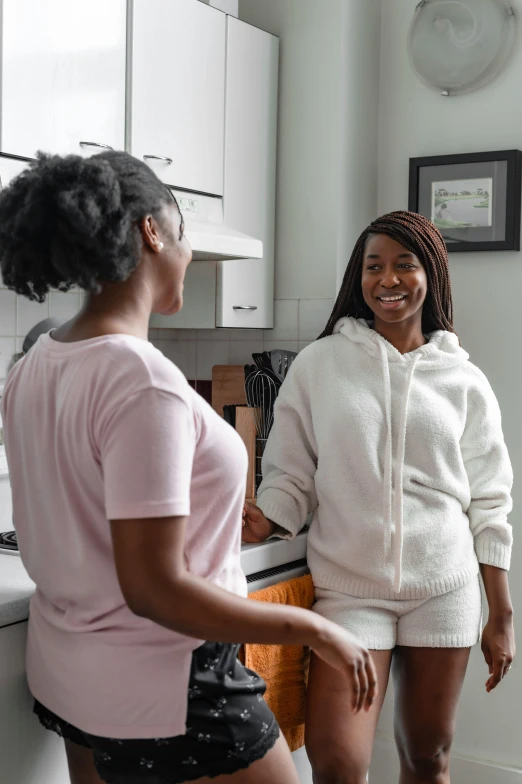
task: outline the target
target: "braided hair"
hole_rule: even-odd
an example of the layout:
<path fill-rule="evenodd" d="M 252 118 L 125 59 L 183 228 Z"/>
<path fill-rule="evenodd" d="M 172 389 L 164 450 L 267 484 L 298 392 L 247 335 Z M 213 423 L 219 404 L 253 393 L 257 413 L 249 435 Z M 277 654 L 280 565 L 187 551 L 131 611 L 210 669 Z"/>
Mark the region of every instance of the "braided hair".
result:
<path fill-rule="evenodd" d="M 422 328 L 425 334 L 438 330 L 454 332 L 453 319 L 453 308 L 447 250 L 442 236 L 433 223 L 420 214 L 404 211 L 396 211 L 380 217 L 363 231 L 356 243 L 345 274 L 339 294 L 326 327 L 319 339 L 332 335 L 336 323 L 342 318 L 348 316 L 369 320 L 373 320 L 373 313 L 364 300 L 361 287 L 362 269 L 365 249 L 368 239 L 377 234 L 384 234 L 403 246 L 418 257 L 426 272 L 428 284 L 428 293 L 423 307 Z"/>

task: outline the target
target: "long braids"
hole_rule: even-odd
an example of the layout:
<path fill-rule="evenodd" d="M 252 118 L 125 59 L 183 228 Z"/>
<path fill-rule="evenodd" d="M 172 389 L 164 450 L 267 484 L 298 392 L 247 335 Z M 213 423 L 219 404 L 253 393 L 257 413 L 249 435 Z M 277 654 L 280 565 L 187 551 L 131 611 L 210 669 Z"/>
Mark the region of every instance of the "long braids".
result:
<path fill-rule="evenodd" d="M 420 214 L 404 211 L 396 211 L 380 217 L 364 230 L 357 241 L 348 264 L 339 294 L 326 327 L 319 339 L 332 335 L 336 323 L 342 318 L 348 316 L 370 320 L 374 315 L 364 301 L 361 286 L 362 268 L 365 249 L 368 238 L 375 234 L 385 234 L 406 248 L 417 256 L 425 268 L 428 284 L 428 293 L 423 309 L 423 332 L 428 333 L 438 330 L 454 332 L 453 319 L 453 308 L 447 250 L 442 236 L 433 223 Z"/>

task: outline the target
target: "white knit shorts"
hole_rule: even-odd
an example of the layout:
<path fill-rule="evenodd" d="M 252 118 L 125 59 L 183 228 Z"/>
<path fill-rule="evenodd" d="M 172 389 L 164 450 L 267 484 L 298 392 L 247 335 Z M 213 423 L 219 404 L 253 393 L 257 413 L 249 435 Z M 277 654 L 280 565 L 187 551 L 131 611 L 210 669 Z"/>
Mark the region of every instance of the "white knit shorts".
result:
<path fill-rule="evenodd" d="M 408 601 L 396 600 L 362 599 L 333 591 L 316 588 L 316 602 L 313 609 L 320 615 L 336 623 L 353 634 L 371 650 L 391 650 L 396 646 L 438 648 L 466 648 L 474 646 L 481 638 L 482 610 L 482 599 L 479 578 L 452 592 L 429 599 Z"/>

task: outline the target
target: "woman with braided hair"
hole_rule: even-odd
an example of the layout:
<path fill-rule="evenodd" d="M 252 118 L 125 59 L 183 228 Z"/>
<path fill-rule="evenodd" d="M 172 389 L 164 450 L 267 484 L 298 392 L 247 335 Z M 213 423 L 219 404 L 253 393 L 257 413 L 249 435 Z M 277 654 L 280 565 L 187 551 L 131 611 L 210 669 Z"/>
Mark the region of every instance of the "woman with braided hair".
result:
<path fill-rule="evenodd" d="M 490 673 L 485 687 L 489 693 L 509 671 L 515 652 L 511 602 L 507 578 L 512 540 L 510 524 L 512 471 L 503 436 L 498 404 L 486 378 L 469 360 L 455 333 L 447 252 L 442 236 L 431 222 L 415 213 L 395 212 L 375 220 L 358 238 L 331 316 L 320 339 L 300 353 L 294 363 L 277 401 L 274 427 L 265 451 L 258 505 L 245 508 L 243 539 L 258 542 L 270 536 L 295 537 L 311 513 L 313 517 L 308 537 L 308 561 L 316 589 L 315 611 L 359 637 L 372 653 L 378 675 L 379 694 L 371 711 L 356 716 L 349 711 L 350 685 L 316 657 L 312 658 L 308 693 L 307 746 L 316 784 L 363 784 L 369 767 L 375 731 L 391 670 L 395 688 L 395 732 L 401 765 L 400 784 L 449 784 L 449 754 L 453 738 L 456 710 L 470 652 L 481 636 L 480 570 L 489 606 L 489 618 L 482 634 L 482 648 Z"/>

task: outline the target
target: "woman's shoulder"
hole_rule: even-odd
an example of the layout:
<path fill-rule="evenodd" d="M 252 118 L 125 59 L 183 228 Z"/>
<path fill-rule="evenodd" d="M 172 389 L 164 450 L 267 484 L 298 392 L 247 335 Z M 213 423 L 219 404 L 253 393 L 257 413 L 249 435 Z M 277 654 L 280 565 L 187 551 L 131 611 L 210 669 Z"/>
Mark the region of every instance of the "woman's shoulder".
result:
<path fill-rule="evenodd" d="M 110 362 L 113 369 L 111 373 L 115 386 L 128 396 L 147 390 L 155 390 L 184 398 L 188 402 L 192 399 L 190 393 L 190 386 L 180 369 L 150 342 L 134 337 L 124 335 L 117 336 L 106 345 L 106 359 Z"/>
<path fill-rule="evenodd" d="M 479 367 L 469 360 L 462 365 L 462 370 L 464 374 L 468 403 L 472 410 L 477 407 L 479 410 L 492 408 L 498 408 L 498 402 L 493 388 L 487 376 Z"/>
<path fill-rule="evenodd" d="M 301 349 L 292 364 L 284 385 L 285 392 L 290 393 L 298 388 L 309 392 L 317 386 L 319 380 L 329 379 L 338 367 L 339 351 L 343 344 L 348 342 L 342 335 L 334 335 L 316 340 L 305 346 Z"/>
<path fill-rule="evenodd" d="M 349 343 L 343 335 L 339 334 L 334 334 L 329 336 L 317 339 L 302 348 L 299 353 L 298 358 L 300 362 L 304 362 L 325 357 L 333 356 L 338 350 L 340 346 Z"/>

